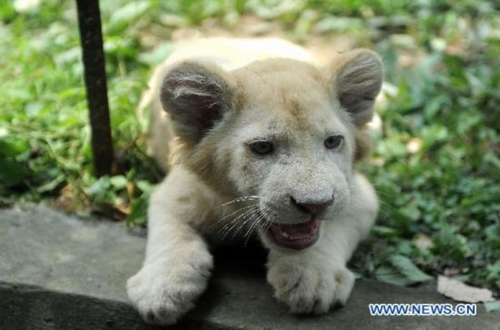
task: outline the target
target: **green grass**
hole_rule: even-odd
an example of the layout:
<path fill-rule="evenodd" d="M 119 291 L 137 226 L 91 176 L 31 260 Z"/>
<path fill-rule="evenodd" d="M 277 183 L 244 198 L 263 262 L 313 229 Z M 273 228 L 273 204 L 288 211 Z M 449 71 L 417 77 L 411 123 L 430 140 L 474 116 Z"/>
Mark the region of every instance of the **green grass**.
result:
<path fill-rule="evenodd" d="M 499 123 L 500 111 L 496 105 L 500 100 L 500 92 L 498 88 L 499 72 L 491 69 L 498 64 L 498 55 L 475 55 L 467 60 L 444 54 L 435 54 L 425 60 L 417 69 L 398 80 L 399 91 L 383 111 L 383 128 L 377 142 L 374 155 L 376 161 L 363 166 L 375 185 L 383 202 L 381 213 L 370 248 L 375 253 L 374 269 L 396 254 L 408 257 L 429 273 L 454 273 L 477 285 L 488 283 L 496 289 L 500 288 L 500 171 L 500 127 Z M 425 240 L 431 244 L 423 248 L 418 246 Z M 489 45 L 490 50 L 497 46 Z"/>
<path fill-rule="evenodd" d="M 145 120 L 135 116 L 135 109 L 147 82 L 151 67 L 167 55 L 171 46 L 168 38 L 175 28 L 195 26 L 209 18 L 218 20 L 220 26 L 230 29 L 237 26 L 242 15 L 256 15 L 262 19 L 280 23 L 290 39 L 304 43 L 310 35 L 325 36 L 342 33 L 354 36 L 380 53 L 386 66 L 386 80 L 397 87 L 397 92 L 387 95 L 387 104 L 378 108 L 383 121 L 382 129 L 374 134 L 375 146 L 373 156 L 361 167 L 375 185 L 381 200 L 381 212 L 372 236 L 355 256 L 351 266 L 363 275 L 402 284 L 410 284 L 428 279 L 425 274 L 414 271 L 413 265 L 429 275 L 446 274 L 455 275 L 470 283 L 500 291 L 500 88 L 500 9 L 490 1 L 451 0 L 406 2 L 385 0 L 367 1 L 279 1 L 275 0 L 149 1 L 101 1 L 113 135 L 122 172 L 114 176 L 96 179 L 92 174 L 87 105 L 85 99 L 75 7 L 72 1 L 47 0 L 30 11 L 18 13 L 10 3 L 0 4 L 0 80 L 3 84 L 0 99 L 0 207 L 31 202 L 49 202 L 76 213 L 96 212 L 120 219 L 126 218 L 128 224 L 143 224 L 148 194 L 162 175 L 145 153 Z M 407 69 L 400 64 L 401 54 L 423 54 L 422 59 Z"/>

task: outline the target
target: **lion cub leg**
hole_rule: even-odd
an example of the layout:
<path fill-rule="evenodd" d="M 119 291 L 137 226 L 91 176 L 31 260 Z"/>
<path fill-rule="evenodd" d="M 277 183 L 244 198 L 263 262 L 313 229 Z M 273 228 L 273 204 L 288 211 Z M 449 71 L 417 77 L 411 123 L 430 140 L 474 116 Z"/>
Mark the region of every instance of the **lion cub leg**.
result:
<path fill-rule="evenodd" d="M 378 206 L 376 194 L 370 184 L 360 175 L 356 175 L 354 180 L 353 191 L 356 195 L 353 199 L 354 203 L 333 219 L 322 222 L 321 236 L 318 242 L 311 247 L 300 251 L 289 251 L 271 246 L 268 261 L 268 282 L 275 288 L 275 297 L 288 305 L 292 313 L 308 314 L 312 313 L 319 314 L 325 313 L 336 304 L 344 305 L 348 299 L 354 284 L 355 278 L 352 272 L 347 269 L 346 265 L 357 245 L 367 234 L 376 217 Z"/>
<path fill-rule="evenodd" d="M 150 323 L 167 324 L 175 323 L 178 319 L 194 306 L 194 302 L 205 289 L 213 264 L 212 257 L 204 240 L 190 223 L 192 219 L 203 215 L 198 213 L 199 199 L 192 192 L 199 188 L 190 177 L 190 173 L 176 167 L 169 175 L 165 181 L 160 184 L 151 198 L 148 213 L 148 238 L 145 261 L 140 271 L 128 280 L 127 285 L 128 296 L 145 320 Z"/>

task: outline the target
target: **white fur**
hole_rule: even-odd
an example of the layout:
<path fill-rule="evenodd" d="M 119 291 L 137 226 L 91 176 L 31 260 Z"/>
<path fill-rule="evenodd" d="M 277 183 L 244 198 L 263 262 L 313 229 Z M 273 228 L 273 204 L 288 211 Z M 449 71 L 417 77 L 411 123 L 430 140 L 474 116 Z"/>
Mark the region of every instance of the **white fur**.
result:
<path fill-rule="evenodd" d="M 267 82 L 277 85 L 261 86 L 259 73 L 253 77 L 251 69 L 247 72 L 244 64 L 232 66 L 234 79 L 228 86 L 238 86 L 238 92 L 245 93 L 247 102 L 238 113 L 226 115 L 200 143 L 197 153 L 210 150 L 194 168 L 181 157 L 151 197 L 148 213 L 148 241 L 144 266 L 127 283 L 128 296 L 147 322 L 171 325 L 193 307 L 196 300 L 206 287 L 214 263 L 202 234 L 216 241 L 231 238 L 241 241 L 256 232 L 269 251 L 267 280 L 273 286 L 276 298 L 287 304 L 294 313 L 325 313 L 335 304 L 345 304 L 354 284 L 354 276 L 345 266 L 360 240 L 366 236 L 375 219 L 378 208 L 377 196 L 369 182 L 353 170 L 354 138 L 354 124 L 350 123 L 341 105 L 328 94 L 328 81 L 309 77 L 310 68 L 306 66 L 301 71 L 305 78 L 293 78 L 293 67 Z M 319 239 L 315 244 L 302 250 L 291 250 L 275 244 L 266 233 L 262 221 L 291 224 L 305 222 L 311 215 L 305 215 L 290 203 L 290 197 L 305 203 L 314 203 L 330 199 L 333 194 L 335 200 L 322 217 Z M 177 123 L 164 123 L 161 119 L 157 92 L 150 94 L 155 121 L 152 125 L 153 136 L 163 140 L 153 142 L 157 158 L 163 166 L 168 155 L 167 140 L 172 134 L 168 127 Z M 255 157 L 245 147 L 252 139 L 273 136 L 278 151 L 271 157 Z M 283 87 L 286 95 L 293 96 L 310 111 L 306 117 L 297 118 L 289 114 L 287 101 L 280 98 Z M 323 141 L 329 134 L 341 134 L 345 136 L 344 146 L 339 150 L 325 150 Z M 207 54 L 221 63 L 232 62 L 224 58 L 228 46 L 221 47 L 218 39 L 214 44 L 208 43 L 210 50 Z M 185 57 L 176 55 L 154 75 L 153 84 L 158 89 L 160 77 L 168 72 L 167 68 Z M 240 61 L 252 48 L 238 40 L 231 48 Z M 210 162 L 216 163 L 215 173 L 208 174 Z M 202 48 L 191 46 L 187 54 L 194 49 L 203 55 Z M 279 42 L 281 52 L 286 54 L 286 44 Z M 183 92 L 201 96 L 197 90 L 191 92 L 180 87 Z M 290 55 L 297 51 L 297 46 L 290 45 Z M 249 56 L 251 62 L 263 52 Z M 279 62 L 270 62 L 279 72 Z M 300 52 L 300 60 L 304 60 L 304 54 Z M 216 52 L 218 46 L 223 50 Z"/>
<path fill-rule="evenodd" d="M 354 275 L 346 268 L 346 264 L 354 251 L 359 241 L 366 236 L 375 218 L 378 207 L 377 199 L 372 187 L 359 173 L 355 178 L 355 183 L 353 187 L 357 202 L 348 207 L 333 221 L 324 223 L 323 234 L 318 242 L 308 249 L 295 253 L 270 247 L 267 281 L 275 288 L 275 297 L 290 306 L 290 310 L 295 313 L 310 313 L 321 314 L 327 312 L 332 305 L 339 304 L 344 305 L 348 298 L 354 284 Z"/>
<path fill-rule="evenodd" d="M 207 188 L 200 184 L 193 175 L 179 167 L 173 170 L 164 182 L 158 186 L 151 198 L 148 212 L 149 228 L 146 256 L 143 268 L 133 277 L 129 279 L 127 286 L 129 297 L 147 322 L 170 324 L 175 322 L 181 316 L 194 306 L 194 301 L 205 289 L 213 263 L 212 258 L 204 241 L 189 222 L 205 218 L 207 211 L 196 206 L 197 200 L 192 200 L 192 210 L 187 204 L 185 208 L 175 204 L 177 194 L 188 193 L 193 190 L 203 194 Z"/>

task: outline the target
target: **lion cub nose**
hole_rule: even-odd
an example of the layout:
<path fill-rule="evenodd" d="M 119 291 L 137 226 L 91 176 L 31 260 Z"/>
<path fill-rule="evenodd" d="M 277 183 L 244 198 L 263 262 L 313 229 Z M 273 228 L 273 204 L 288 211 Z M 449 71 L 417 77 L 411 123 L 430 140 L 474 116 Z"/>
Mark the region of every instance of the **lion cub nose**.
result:
<path fill-rule="evenodd" d="M 326 201 L 302 203 L 303 202 L 298 202 L 295 198 L 291 197 L 291 200 L 292 204 L 296 206 L 301 212 L 308 213 L 313 215 L 317 215 L 323 213 L 329 206 L 333 204 L 334 200 L 333 198 L 330 199 Z"/>

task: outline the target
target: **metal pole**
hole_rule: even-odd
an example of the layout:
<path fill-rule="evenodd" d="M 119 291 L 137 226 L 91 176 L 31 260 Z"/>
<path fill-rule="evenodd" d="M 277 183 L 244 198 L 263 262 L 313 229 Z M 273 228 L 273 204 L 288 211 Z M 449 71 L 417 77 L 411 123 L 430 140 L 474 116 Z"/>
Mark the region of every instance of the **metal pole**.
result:
<path fill-rule="evenodd" d="M 77 5 L 79 26 L 84 68 L 84 76 L 87 94 L 87 100 L 89 108 L 91 131 L 91 142 L 95 175 L 99 177 L 107 174 L 111 174 L 113 169 L 114 158 L 107 91 L 104 53 L 99 4 L 99 0 L 77 0 Z"/>

